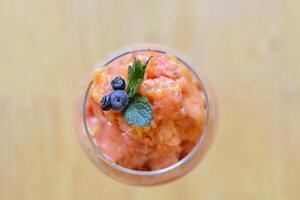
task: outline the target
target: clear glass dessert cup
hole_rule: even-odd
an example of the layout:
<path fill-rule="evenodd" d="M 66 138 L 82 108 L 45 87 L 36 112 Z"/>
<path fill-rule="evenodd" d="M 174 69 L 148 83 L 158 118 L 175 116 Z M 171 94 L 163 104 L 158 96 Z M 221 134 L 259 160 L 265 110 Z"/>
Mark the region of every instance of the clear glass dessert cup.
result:
<path fill-rule="evenodd" d="M 91 74 L 85 82 L 80 94 L 77 104 L 76 111 L 76 120 L 77 134 L 81 145 L 86 154 L 95 165 L 106 174 L 124 183 L 143 186 L 152 185 L 156 185 L 168 182 L 176 179 L 184 175 L 196 166 L 205 155 L 213 139 L 215 133 L 217 117 L 217 107 L 215 95 L 210 83 L 200 70 L 183 55 L 170 48 L 156 44 L 138 44 L 125 47 L 109 55 L 98 63 L 92 70 Z M 176 163 L 162 169 L 151 171 L 142 171 L 130 169 L 117 164 L 112 161 L 100 151 L 90 132 L 86 119 L 86 105 L 89 92 L 93 83 L 92 78 L 93 72 L 102 67 L 125 55 L 135 52 L 142 52 L 144 51 L 151 51 L 169 55 L 175 57 L 193 73 L 198 80 L 201 86 L 205 99 L 205 105 L 206 113 L 205 124 L 197 143 L 188 154 Z"/>

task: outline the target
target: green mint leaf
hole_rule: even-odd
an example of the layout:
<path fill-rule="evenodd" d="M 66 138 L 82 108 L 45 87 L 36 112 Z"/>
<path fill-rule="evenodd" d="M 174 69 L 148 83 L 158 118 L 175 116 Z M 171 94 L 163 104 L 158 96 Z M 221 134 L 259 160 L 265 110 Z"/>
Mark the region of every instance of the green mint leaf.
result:
<path fill-rule="evenodd" d="M 124 109 L 122 113 L 124 118 L 127 123 L 132 125 L 139 126 L 145 126 L 150 125 L 152 118 L 152 108 L 147 98 L 136 94 L 128 106 Z"/>
<path fill-rule="evenodd" d="M 139 86 L 144 78 L 146 66 L 147 66 L 149 62 L 152 57 L 148 57 L 150 58 L 144 63 L 143 63 L 135 57 L 134 58 L 133 64 L 128 66 L 128 79 L 127 90 L 129 98 L 135 97 L 134 96 Z"/>

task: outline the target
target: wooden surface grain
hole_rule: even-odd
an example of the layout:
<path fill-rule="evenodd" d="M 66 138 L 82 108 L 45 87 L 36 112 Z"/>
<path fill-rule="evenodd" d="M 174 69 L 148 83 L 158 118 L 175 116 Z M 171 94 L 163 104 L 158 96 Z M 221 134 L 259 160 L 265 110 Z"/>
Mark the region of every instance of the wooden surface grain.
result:
<path fill-rule="evenodd" d="M 236 199 L 273 199 L 300 199 L 300 133 L 299 129 L 300 109 L 300 4 L 298 0 L 164 0 L 140 1 L 92 0 L 45 0 L 41 1 L 27 0 L 0 0 L 0 196 L 0 200 L 71 199 L 125 199 L 179 199 L 215 199 L 229 200 Z M 78 143 L 74 128 L 74 100 L 83 79 L 93 65 L 106 54 L 125 45 L 140 42 L 153 42 L 166 44 L 189 55 L 208 76 L 214 84 L 218 98 L 220 111 L 218 134 L 209 153 L 200 165 L 188 175 L 173 183 L 156 187 L 144 188 L 124 185 L 109 178 L 94 167 L 85 156 Z"/>

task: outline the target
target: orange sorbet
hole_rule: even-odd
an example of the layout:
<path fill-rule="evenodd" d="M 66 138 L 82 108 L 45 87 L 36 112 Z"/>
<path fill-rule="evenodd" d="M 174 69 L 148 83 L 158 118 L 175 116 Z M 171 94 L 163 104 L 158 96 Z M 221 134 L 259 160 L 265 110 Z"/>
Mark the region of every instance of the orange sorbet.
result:
<path fill-rule="evenodd" d="M 96 142 L 101 153 L 117 164 L 130 169 L 148 171 L 161 169 L 171 165 L 177 162 L 189 153 L 198 141 L 206 120 L 206 111 L 205 98 L 199 81 L 193 73 L 181 62 L 172 56 L 157 52 L 151 51 L 145 51 L 141 52 L 133 52 L 118 58 L 106 66 L 96 71 L 93 77 L 93 84 L 90 90 L 87 101 L 86 114 L 87 124 L 91 132 L 91 135 Z M 104 95 L 108 94 L 112 91 L 111 82 L 116 76 L 120 76 L 127 81 L 127 70 L 129 65 L 132 64 L 134 57 L 144 62 L 151 56 L 153 56 L 146 68 L 145 77 L 138 89 L 138 93 L 148 98 L 154 112 L 150 126 L 138 126 L 128 125 L 123 118 L 122 113 L 112 110 L 104 111 L 100 108 L 99 103 Z"/>

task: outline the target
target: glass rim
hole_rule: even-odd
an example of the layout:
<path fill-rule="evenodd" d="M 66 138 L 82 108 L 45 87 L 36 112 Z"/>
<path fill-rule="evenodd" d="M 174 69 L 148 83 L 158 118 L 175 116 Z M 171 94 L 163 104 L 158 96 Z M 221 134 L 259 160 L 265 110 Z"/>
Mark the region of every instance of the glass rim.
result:
<path fill-rule="evenodd" d="M 119 58 L 126 55 L 137 52 L 143 52 L 150 51 L 172 56 L 174 57 L 191 71 L 200 83 L 201 87 L 203 93 L 205 98 L 205 102 L 206 114 L 205 123 L 198 140 L 196 144 L 189 153 L 177 162 L 171 165 L 164 168 L 158 170 L 146 171 L 136 170 L 127 168 L 120 165 L 116 163 L 111 160 L 103 153 L 101 153 L 96 142 L 94 140 L 90 133 L 90 130 L 87 124 L 86 115 L 86 106 L 91 87 L 94 81 L 90 81 L 86 90 L 84 94 L 83 109 L 83 119 L 84 129 L 88 137 L 90 142 L 96 153 L 96 158 L 99 159 L 99 158 L 108 164 L 115 169 L 123 172 L 127 174 L 143 176 L 148 176 L 162 174 L 173 170 L 177 168 L 188 161 L 196 152 L 200 151 L 200 148 L 207 133 L 209 114 L 209 99 L 206 87 L 201 79 L 195 71 L 191 66 L 191 65 L 186 62 L 177 55 L 178 53 L 173 50 L 166 47 L 162 47 L 160 44 L 155 47 L 149 48 L 140 48 L 133 45 L 128 47 L 132 47 L 136 49 L 132 50 L 126 48 L 126 47 L 109 54 L 109 56 L 116 54 L 118 54 L 110 59 L 102 66 L 106 66 L 114 61 Z M 168 53 L 171 52 L 171 54 Z"/>

